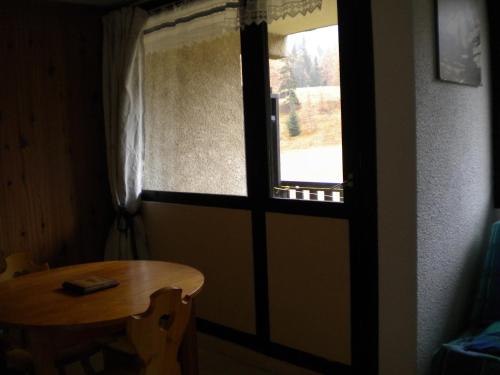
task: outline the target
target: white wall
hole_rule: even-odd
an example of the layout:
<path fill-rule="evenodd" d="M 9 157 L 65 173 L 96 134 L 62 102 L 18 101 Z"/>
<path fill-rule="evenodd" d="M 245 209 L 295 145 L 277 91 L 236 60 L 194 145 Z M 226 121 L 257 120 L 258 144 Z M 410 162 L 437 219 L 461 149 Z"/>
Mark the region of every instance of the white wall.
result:
<path fill-rule="evenodd" d="M 419 374 L 427 374 L 433 352 L 443 342 L 459 334 L 470 311 L 471 295 L 476 289 L 478 268 L 491 221 L 492 207 L 491 172 L 490 87 L 487 23 L 484 1 L 480 0 L 482 18 L 481 42 L 483 49 L 483 86 L 477 88 L 438 81 L 436 75 L 435 17 L 433 0 L 414 0 L 415 79 L 416 84 L 417 154 L 417 317 L 417 365 Z"/>
<path fill-rule="evenodd" d="M 491 154 L 488 41 L 484 1 L 479 0 L 482 7 L 483 79 L 484 85 L 478 88 L 442 82 L 436 79 L 436 60 L 434 0 L 377 0 L 372 2 L 374 37 L 377 125 L 377 154 L 379 201 L 380 375 L 425 374 L 429 372 L 432 355 L 439 345 L 460 333 L 468 316 L 471 297 L 477 285 L 477 273 L 492 217 Z"/>

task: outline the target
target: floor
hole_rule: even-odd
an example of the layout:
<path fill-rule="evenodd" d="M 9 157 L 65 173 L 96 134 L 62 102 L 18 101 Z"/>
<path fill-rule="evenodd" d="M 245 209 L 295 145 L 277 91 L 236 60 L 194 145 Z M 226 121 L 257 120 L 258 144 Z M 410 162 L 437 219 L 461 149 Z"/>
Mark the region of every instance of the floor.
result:
<path fill-rule="evenodd" d="M 200 371 L 200 375 L 264 375 L 268 374 L 277 375 L 319 375 L 319 373 L 295 366 L 289 363 L 274 359 L 263 354 L 253 351 L 242 346 L 236 345 L 209 335 L 198 333 L 199 363 Z"/>
<path fill-rule="evenodd" d="M 198 333 L 199 375 L 319 375 L 318 373 L 294 366 L 285 362 L 279 361 L 245 348 L 216 338 L 211 336 Z M 66 368 L 66 375 L 85 375 L 80 365 L 77 363 Z M 102 355 L 98 354 L 90 359 L 95 370 L 102 370 Z"/>
<path fill-rule="evenodd" d="M 269 375 L 273 373 L 246 363 L 244 363 L 220 353 L 199 349 L 199 375 Z M 85 375 L 84 371 L 78 363 L 69 366 L 65 369 L 67 375 Z M 98 353 L 91 361 L 94 368 L 100 370 L 102 361 Z"/>
<path fill-rule="evenodd" d="M 200 375 L 268 375 L 273 373 L 245 363 L 244 363 L 220 353 L 200 349 L 199 356 Z"/>

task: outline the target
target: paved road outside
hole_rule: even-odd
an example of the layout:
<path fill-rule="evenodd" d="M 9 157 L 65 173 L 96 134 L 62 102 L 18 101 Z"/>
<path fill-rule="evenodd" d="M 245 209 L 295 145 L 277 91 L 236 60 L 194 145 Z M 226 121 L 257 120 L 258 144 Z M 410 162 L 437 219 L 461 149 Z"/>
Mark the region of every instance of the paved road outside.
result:
<path fill-rule="evenodd" d="M 342 145 L 335 145 L 337 146 L 320 147 L 302 150 L 289 150 L 281 152 L 281 179 L 285 181 L 327 182 L 338 183 L 343 182 L 342 156 Z"/>

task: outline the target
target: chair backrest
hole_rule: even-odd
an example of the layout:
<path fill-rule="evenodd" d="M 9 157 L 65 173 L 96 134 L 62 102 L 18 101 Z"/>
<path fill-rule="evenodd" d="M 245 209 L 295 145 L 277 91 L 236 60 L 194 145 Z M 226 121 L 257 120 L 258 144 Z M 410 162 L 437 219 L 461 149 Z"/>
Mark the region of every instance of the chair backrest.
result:
<path fill-rule="evenodd" d="M 5 258 L 5 262 L 6 266 L 4 272 L 0 274 L 0 282 L 10 280 L 10 279 L 30 273 L 50 269 L 47 263 L 42 264 L 38 264 L 34 263 L 29 252 L 18 252 L 10 255 Z"/>
<path fill-rule="evenodd" d="M 182 290 L 175 288 L 163 288 L 152 294 L 150 298 L 150 307 L 146 312 L 140 315 L 130 317 L 127 323 L 127 338 L 134 346 L 139 357 L 144 365 L 143 375 L 159 374 L 181 375 L 178 359 L 178 351 L 190 318 L 192 302 L 190 297 L 182 298 Z"/>

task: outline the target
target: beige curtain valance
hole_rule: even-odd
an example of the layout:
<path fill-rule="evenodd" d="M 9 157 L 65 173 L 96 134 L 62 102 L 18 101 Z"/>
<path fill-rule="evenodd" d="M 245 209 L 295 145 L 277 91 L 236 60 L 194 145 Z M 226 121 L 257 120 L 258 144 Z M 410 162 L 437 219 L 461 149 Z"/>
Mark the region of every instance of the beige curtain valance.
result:
<path fill-rule="evenodd" d="M 213 40 L 229 32 L 236 32 L 242 27 L 253 24 L 259 24 L 263 22 L 271 23 L 277 20 L 300 15 L 305 15 L 321 8 L 322 0 L 245 0 L 238 1 L 216 0 L 200 0 L 194 1 L 186 0 L 150 16 L 145 27 L 145 42 L 148 52 L 160 49 L 177 48 L 208 40 Z"/>

